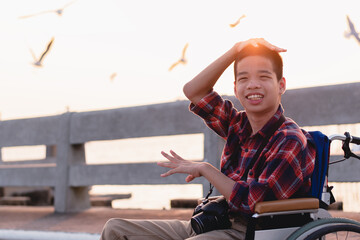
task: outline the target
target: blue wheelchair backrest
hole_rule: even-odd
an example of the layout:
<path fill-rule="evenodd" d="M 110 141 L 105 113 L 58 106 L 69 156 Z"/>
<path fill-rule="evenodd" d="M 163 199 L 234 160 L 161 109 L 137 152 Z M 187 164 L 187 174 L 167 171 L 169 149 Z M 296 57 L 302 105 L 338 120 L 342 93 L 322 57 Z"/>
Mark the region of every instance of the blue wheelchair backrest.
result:
<path fill-rule="evenodd" d="M 311 179 L 311 193 L 310 191 L 311 196 L 315 197 L 321 200 L 323 189 L 323 187 L 328 170 L 330 145 L 330 141 L 328 137 L 319 131 L 309 131 L 309 133 L 312 137 L 313 143 L 315 144 L 316 148 L 316 154 L 315 165 L 313 173 Z"/>

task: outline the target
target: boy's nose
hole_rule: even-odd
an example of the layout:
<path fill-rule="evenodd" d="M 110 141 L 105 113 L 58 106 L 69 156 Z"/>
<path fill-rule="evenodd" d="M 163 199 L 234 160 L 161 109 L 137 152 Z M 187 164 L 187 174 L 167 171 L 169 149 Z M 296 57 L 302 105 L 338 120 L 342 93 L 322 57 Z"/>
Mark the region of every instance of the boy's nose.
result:
<path fill-rule="evenodd" d="M 250 89 L 256 89 L 260 88 L 260 84 L 258 80 L 256 79 L 250 79 L 248 82 L 247 88 Z"/>

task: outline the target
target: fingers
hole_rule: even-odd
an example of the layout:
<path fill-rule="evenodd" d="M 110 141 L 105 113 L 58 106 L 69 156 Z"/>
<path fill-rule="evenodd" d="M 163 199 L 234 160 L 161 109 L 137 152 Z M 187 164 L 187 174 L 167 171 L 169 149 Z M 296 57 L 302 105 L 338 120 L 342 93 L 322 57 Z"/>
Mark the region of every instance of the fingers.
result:
<path fill-rule="evenodd" d="M 180 173 L 189 174 L 184 181 L 189 182 L 196 178 L 196 174 L 194 175 L 190 172 L 192 172 L 194 167 L 190 165 L 194 163 L 191 162 L 184 159 L 178 155 L 172 150 L 170 150 L 170 155 L 166 153 L 163 150 L 161 153 L 165 158 L 169 160 L 169 162 L 158 162 L 157 165 L 163 167 L 170 168 L 170 170 L 160 175 L 162 177 L 167 177 L 176 173 Z"/>
<path fill-rule="evenodd" d="M 171 156 L 163 151 L 161 151 L 161 154 L 170 161 L 174 161 L 176 159 L 172 156 Z"/>
<path fill-rule="evenodd" d="M 161 153 L 164 157 L 170 160 L 169 158 L 171 158 L 171 156 L 170 156 L 166 153 L 163 151 L 161 151 Z"/>
<path fill-rule="evenodd" d="M 170 152 L 175 158 L 181 160 L 185 160 L 183 158 L 178 155 L 172 150 L 170 150 Z"/>
<path fill-rule="evenodd" d="M 188 175 L 185 180 L 186 182 L 190 182 L 196 178 L 192 175 Z"/>
<path fill-rule="evenodd" d="M 160 175 L 162 177 L 167 177 L 174 174 L 175 172 L 171 170 L 167 172 Z M 197 177 L 195 177 L 192 175 L 188 175 L 185 179 L 186 182 L 190 182 L 196 178 Z"/>
<path fill-rule="evenodd" d="M 258 42 L 261 44 L 265 46 L 274 51 L 281 52 L 286 52 L 287 50 L 276 46 L 270 43 L 263 39 L 262 39 Z"/>
<path fill-rule="evenodd" d="M 170 152 L 172 156 L 171 156 L 163 151 L 161 153 L 164 157 L 173 162 L 184 161 L 184 159 L 178 155 L 172 150 L 170 150 Z"/>
<path fill-rule="evenodd" d="M 179 165 L 169 162 L 157 162 L 157 165 L 162 167 L 171 168 L 175 168 Z"/>
<path fill-rule="evenodd" d="M 281 52 L 286 52 L 287 50 L 276 46 L 266 41 L 266 40 L 262 38 L 259 38 L 255 39 L 255 42 L 263 45 L 274 51 Z"/>
<path fill-rule="evenodd" d="M 157 162 L 157 165 L 162 167 L 171 168 L 173 169 L 179 166 L 175 157 L 171 156 L 163 151 L 161 151 L 161 153 L 165 158 L 169 160 L 169 162 Z"/>
<path fill-rule="evenodd" d="M 241 48 L 237 50 L 241 51 L 241 49 L 250 44 L 251 45 L 255 47 L 258 47 L 259 45 L 260 44 L 270 49 L 271 50 L 278 52 L 286 52 L 287 50 L 283 48 L 278 47 L 268 42 L 263 38 L 253 38 L 248 40 L 240 43 Z"/>
<path fill-rule="evenodd" d="M 157 162 L 157 165 L 163 167 L 174 169 L 180 166 L 181 164 L 181 162 L 186 161 L 183 159 L 173 151 L 171 149 L 170 153 L 173 155 L 171 156 L 163 151 L 161 151 L 161 153 L 165 158 L 169 160 L 169 162 Z M 172 172 L 170 175 L 173 174 Z"/>
<path fill-rule="evenodd" d="M 261 39 L 257 38 L 253 38 L 255 39 L 249 39 L 249 44 L 250 44 L 255 47 L 258 47 L 258 43 L 259 43 Z"/>
<path fill-rule="evenodd" d="M 163 173 L 159 176 L 163 177 L 167 177 L 174 174 L 175 173 L 171 170 L 167 171 L 169 172 Z"/>

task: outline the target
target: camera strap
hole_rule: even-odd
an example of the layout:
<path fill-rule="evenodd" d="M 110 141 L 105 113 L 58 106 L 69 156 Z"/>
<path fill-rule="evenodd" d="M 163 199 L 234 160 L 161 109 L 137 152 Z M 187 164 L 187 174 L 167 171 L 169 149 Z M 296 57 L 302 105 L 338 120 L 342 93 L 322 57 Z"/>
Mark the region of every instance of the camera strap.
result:
<path fill-rule="evenodd" d="M 265 132 L 265 136 L 262 142 L 254 156 L 251 160 L 246 169 L 241 179 L 242 181 L 246 181 L 247 179 L 248 172 L 251 170 L 258 159 L 261 153 L 269 141 L 269 140 L 271 137 L 279 128 L 285 121 L 285 117 L 282 113 L 278 121 L 269 128 L 268 131 Z M 210 189 L 206 197 L 204 198 L 206 199 L 210 196 L 213 191 L 214 186 L 210 183 Z M 229 166 L 230 162 L 229 160 L 229 163 L 227 162 L 224 167 L 226 168 Z M 221 169 L 222 172 L 224 172 L 224 169 Z M 258 177 L 256 173 L 255 177 Z"/>

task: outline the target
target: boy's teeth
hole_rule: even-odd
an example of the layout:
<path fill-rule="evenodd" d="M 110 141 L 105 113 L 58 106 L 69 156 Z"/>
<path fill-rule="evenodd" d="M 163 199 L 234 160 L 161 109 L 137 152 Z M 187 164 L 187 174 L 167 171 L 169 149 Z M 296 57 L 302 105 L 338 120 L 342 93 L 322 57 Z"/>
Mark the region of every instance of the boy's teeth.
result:
<path fill-rule="evenodd" d="M 263 97 L 260 95 L 251 95 L 246 98 L 251 99 L 259 99 Z"/>

